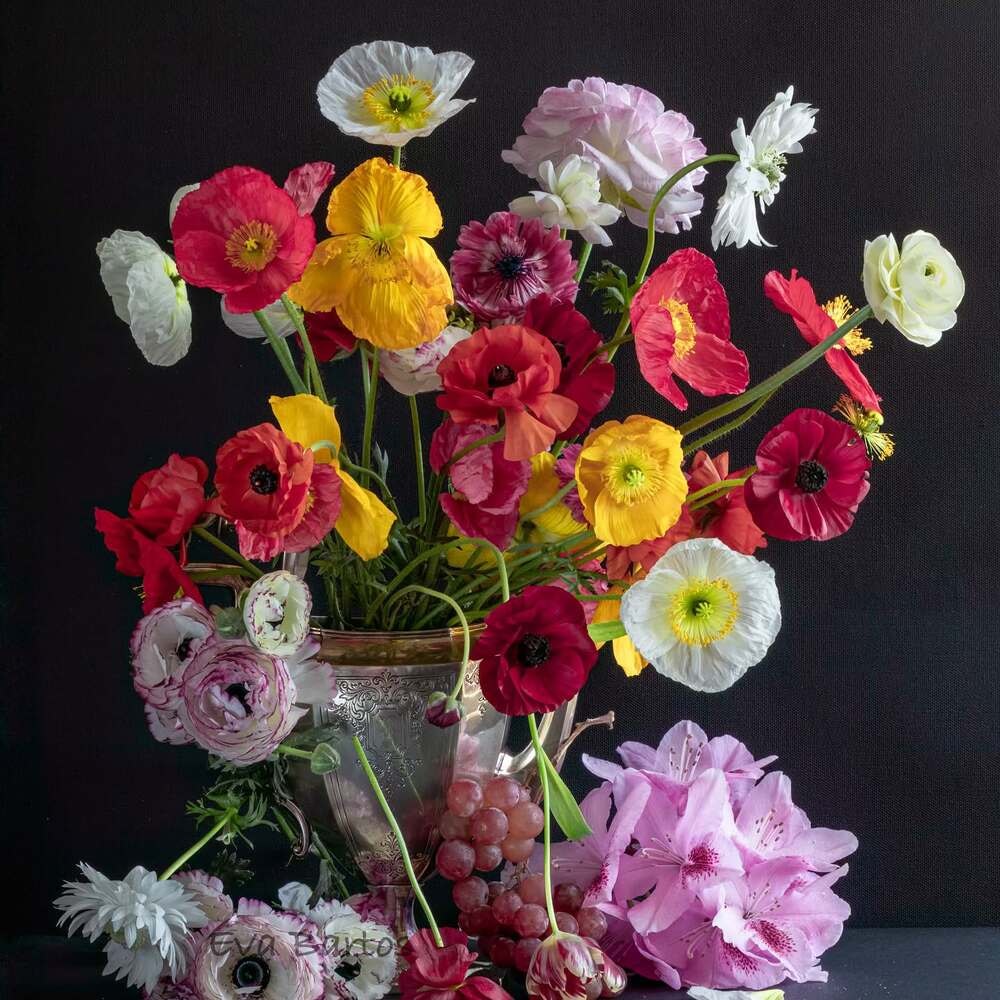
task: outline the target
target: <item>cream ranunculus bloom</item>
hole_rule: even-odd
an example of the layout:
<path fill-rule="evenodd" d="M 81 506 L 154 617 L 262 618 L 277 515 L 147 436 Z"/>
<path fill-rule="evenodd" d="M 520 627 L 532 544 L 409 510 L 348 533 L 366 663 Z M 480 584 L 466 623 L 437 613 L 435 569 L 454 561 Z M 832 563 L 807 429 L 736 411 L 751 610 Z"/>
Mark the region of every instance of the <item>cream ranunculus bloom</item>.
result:
<path fill-rule="evenodd" d="M 879 236 L 875 240 L 866 242 L 862 275 L 866 297 L 876 319 L 882 323 L 888 321 L 908 339 L 923 346 L 930 346 L 938 342 L 943 331 L 950 329 L 957 321 L 955 310 L 964 296 L 965 287 L 963 275 L 953 257 L 932 234 L 919 230 L 906 236 L 899 249 L 892 234 Z"/>

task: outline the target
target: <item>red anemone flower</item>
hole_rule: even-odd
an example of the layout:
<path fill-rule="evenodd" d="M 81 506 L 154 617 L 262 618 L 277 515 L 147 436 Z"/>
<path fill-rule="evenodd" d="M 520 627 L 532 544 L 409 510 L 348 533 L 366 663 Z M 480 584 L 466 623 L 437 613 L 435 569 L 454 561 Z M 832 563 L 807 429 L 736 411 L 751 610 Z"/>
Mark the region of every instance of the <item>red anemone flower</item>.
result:
<path fill-rule="evenodd" d="M 631 303 L 631 319 L 640 369 L 647 382 L 681 411 L 687 408 L 687 400 L 674 378 L 675 374 L 705 396 L 740 393 L 748 386 L 749 370 L 746 355 L 731 343 L 728 300 L 712 259 L 692 248 L 675 251 L 644 283 Z"/>
<path fill-rule="evenodd" d="M 438 947 L 430 930 L 421 930 L 412 935 L 400 953 L 407 966 L 398 981 L 400 995 L 407 1000 L 510 1000 L 509 994 L 497 983 L 483 976 L 467 976 L 476 955 L 467 948 L 468 939 L 465 934 L 455 928 L 443 927 L 439 930 L 444 946 Z"/>

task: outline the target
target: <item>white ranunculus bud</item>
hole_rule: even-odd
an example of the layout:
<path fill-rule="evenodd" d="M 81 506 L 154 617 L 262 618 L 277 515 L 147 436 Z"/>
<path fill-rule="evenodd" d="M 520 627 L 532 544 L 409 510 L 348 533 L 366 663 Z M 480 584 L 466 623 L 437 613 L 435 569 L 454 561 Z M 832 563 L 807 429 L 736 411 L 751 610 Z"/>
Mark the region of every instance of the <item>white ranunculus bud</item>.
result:
<path fill-rule="evenodd" d="M 288 656 L 299 648 L 308 635 L 311 598 L 308 588 L 296 575 L 283 570 L 267 573 L 256 581 L 249 590 L 244 605 L 243 617 L 248 638 L 258 648 L 273 655 Z"/>

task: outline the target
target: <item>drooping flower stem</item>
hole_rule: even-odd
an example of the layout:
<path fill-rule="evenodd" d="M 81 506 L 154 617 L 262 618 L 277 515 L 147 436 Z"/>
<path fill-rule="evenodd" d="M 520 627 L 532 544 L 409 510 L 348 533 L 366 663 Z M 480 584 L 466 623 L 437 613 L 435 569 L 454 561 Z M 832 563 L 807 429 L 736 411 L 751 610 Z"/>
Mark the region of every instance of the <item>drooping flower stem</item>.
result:
<path fill-rule="evenodd" d="M 418 502 L 418 522 L 421 526 L 425 523 L 427 514 L 427 503 L 421 429 L 419 411 L 416 395 L 410 395 L 409 399 L 416 477 L 416 486 Z"/>
<path fill-rule="evenodd" d="M 535 752 L 542 790 L 544 822 L 543 833 L 543 875 L 546 907 L 551 931 L 556 937 L 561 935 L 557 922 L 553 898 L 551 871 L 551 811 L 549 779 L 546 754 L 540 740 L 534 715 L 530 713 L 527 717 L 531 740 Z"/>
<path fill-rule="evenodd" d="M 590 242 L 585 241 L 580 252 L 577 269 L 574 276 L 574 281 L 579 284 L 585 273 L 589 259 L 593 246 Z"/>
<path fill-rule="evenodd" d="M 281 301 L 289 317 L 295 326 L 299 336 L 308 368 L 311 374 L 316 393 L 324 403 L 328 403 L 328 399 L 312 345 L 301 315 L 299 311 L 284 292 L 281 296 Z"/>
<path fill-rule="evenodd" d="M 288 346 L 284 339 L 278 337 L 266 316 L 260 311 L 255 311 L 254 314 L 277 358 L 296 393 L 307 393 L 307 389 L 295 366 Z"/>
<path fill-rule="evenodd" d="M 744 485 L 757 468 L 751 465 L 744 476 L 736 478 L 728 478 L 711 483 L 689 495 L 685 501 L 690 510 L 694 511 L 713 502 L 717 497 L 716 495 L 738 487 Z"/>
<path fill-rule="evenodd" d="M 304 760 L 311 761 L 313 756 L 312 752 L 307 751 L 294 747 L 281 744 L 275 748 L 275 753 L 286 756 Z"/>
<path fill-rule="evenodd" d="M 234 807 L 225 812 L 206 834 L 180 856 L 159 875 L 159 880 L 164 881 L 168 879 L 179 870 L 196 854 L 213 840 L 230 822 L 237 814 L 238 810 Z"/>
<path fill-rule="evenodd" d="M 677 428 L 683 436 L 747 407 L 752 403 L 774 392 L 793 377 L 803 371 L 832 348 L 852 330 L 873 316 L 870 305 L 865 305 L 822 341 L 791 363 L 747 391 L 685 422 Z"/>
<path fill-rule="evenodd" d="M 262 577 L 263 573 L 260 569 L 244 558 L 241 554 L 205 528 L 199 525 L 194 525 L 191 530 L 193 534 L 209 543 L 226 555 L 256 579 Z"/>
<path fill-rule="evenodd" d="M 390 827 L 396 839 L 398 848 L 412 889 L 424 913 L 436 944 L 439 948 L 443 947 L 443 940 L 433 913 L 416 877 L 411 858 L 402 833 L 359 739 L 353 734 L 352 739 L 355 752 Z"/>
<path fill-rule="evenodd" d="M 372 348 L 370 364 L 365 396 L 365 415 L 362 447 L 361 466 L 370 469 L 376 398 L 378 390 L 380 357 L 377 349 Z M 362 347 L 362 365 L 367 369 L 368 364 L 367 351 Z"/>
<path fill-rule="evenodd" d="M 734 419 L 715 429 L 683 448 L 683 454 L 685 458 L 718 439 L 734 431 L 746 423 L 769 402 L 777 390 L 775 390 L 754 402 Z"/>

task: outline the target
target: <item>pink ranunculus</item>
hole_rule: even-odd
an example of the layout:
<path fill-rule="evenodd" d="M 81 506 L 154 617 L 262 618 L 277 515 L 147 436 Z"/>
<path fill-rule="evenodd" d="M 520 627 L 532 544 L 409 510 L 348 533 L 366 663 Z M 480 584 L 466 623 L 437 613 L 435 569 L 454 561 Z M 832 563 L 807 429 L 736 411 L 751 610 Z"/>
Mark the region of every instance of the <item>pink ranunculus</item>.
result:
<path fill-rule="evenodd" d="M 195 899 L 196 903 L 211 923 L 227 920 L 234 914 L 234 907 L 231 897 L 225 893 L 223 882 L 218 878 L 199 869 L 181 871 L 173 876 L 174 880 L 180 883 Z"/>
<path fill-rule="evenodd" d="M 437 338 L 412 348 L 397 350 L 380 350 L 380 373 L 398 393 L 408 396 L 441 390 L 442 383 L 437 368 L 455 345 L 471 336 L 470 331 L 458 326 L 448 325 Z"/>
<path fill-rule="evenodd" d="M 565 87 L 548 87 L 523 122 L 524 134 L 515 141 L 513 148 L 502 153 L 503 159 L 531 178 L 538 178 L 540 165 L 547 160 L 558 163 L 572 153 L 591 159 L 599 167 L 603 198 L 623 209 L 633 224 L 646 228 L 650 203 L 659 187 L 675 172 L 705 155 L 706 146 L 694 133 L 694 127 L 682 113 L 665 110 L 662 100 L 640 87 L 607 82 L 594 77 L 573 80 Z M 677 233 L 681 227 L 690 230 L 692 218 L 701 212 L 704 197 L 695 190 L 707 173 L 700 167 L 681 180 L 663 200 L 656 213 L 656 231 Z"/>
<path fill-rule="evenodd" d="M 520 500 L 526 491 L 531 471 L 530 461 L 524 460 L 511 461 L 504 457 L 504 443 L 498 442 L 476 448 L 448 466 L 454 455 L 494 430 L 490 425 L 480 422 L 460 424 L 446 418 L 433 434 L 430 449 L 430 464 L 435 473 L 447 469 L 450 491 L 440 494 L 439 499 L 443 510 L 462 535 L 474 538 L 485 538 L 503 550 L 510 543 L 518 525 Z"/>

